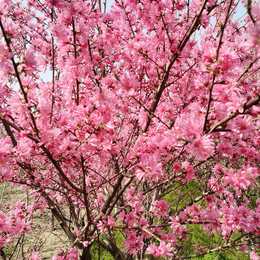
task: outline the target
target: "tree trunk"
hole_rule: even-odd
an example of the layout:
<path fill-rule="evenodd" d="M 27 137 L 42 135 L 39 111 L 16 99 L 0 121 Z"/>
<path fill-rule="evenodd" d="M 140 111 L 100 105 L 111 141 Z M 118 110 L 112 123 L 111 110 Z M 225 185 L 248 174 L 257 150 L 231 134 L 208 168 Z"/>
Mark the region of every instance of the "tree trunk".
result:
<path fill-rule="evenodd" d="M 121 254 L 117 252 L 116 252 L 113 254 L 112 255 L 114 259 L 115 260 L 133 260 L 133 257 L 131 255 L 127 254 Z"/>
<path fill-rule="evenodd" d="M 90 247 L 85 247 L 87 248 L 83 248 L 83 250 L 78 250 L 82 252 L 80 254 L 79 256 L 79 260 L 90 260 L 92 259 L 90 251 Z"/>

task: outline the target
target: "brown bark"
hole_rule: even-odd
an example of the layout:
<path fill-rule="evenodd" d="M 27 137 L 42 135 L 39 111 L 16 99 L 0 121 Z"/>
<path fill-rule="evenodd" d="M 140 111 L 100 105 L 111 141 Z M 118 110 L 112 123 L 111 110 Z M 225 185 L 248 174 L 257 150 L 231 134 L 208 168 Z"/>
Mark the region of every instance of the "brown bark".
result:
<path fill-rule="evenodd" d="M 80 260 L 90 260 L 92 259 L 90 251 L 90 247 L 85 247 L 87 248 L 83 248 L 83 250 L 78 250 L 81 251 L 81 255 L 79 257 Z"/>

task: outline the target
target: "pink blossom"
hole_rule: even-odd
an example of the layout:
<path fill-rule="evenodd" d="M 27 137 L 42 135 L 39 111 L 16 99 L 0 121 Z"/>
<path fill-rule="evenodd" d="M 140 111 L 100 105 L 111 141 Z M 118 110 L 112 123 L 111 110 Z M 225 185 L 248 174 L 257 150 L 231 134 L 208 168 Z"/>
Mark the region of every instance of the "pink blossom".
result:
<path fill-rule="evenodd" d="M 136 176 L 138 180 L 145 180 L 148 173 L 148 172 L 145 171 L 141 169 L 137 169 L 136 172 Z"/>
<path fill-rule="evenodd" d="M 141 110 L 138 115 L 138 121 L 141 128 L 144 128 L 146 124 L 148 116 L 148 112 L 144 110 Z"/>
<path fill-rule="evenodd" d="M 194 202 L 193 205 L 193 210 L 195 214 L 198 214 L 200 212 L 201 206 L 202 205 L 196 205 Z"/>
<path fill-rule="evenodd" d="M 253 14 L 255 14 L 258 18 L 259 20 L 260 18 L 260 4 L 258 3 L 256 3 L 252 5 L 252 10 Z"/>
<path fill-rule="evenodd" d="M 191 155 L 196 156 L 199 160 L 204 159 L 205 159 L 210 156 L 213 152 L 214 146 L 213 146 L 214 144 L 210 136 L 205 136 L 205 135 L 201 137 L 197 137 L 192 143 L 190 148 L 191 152 Z"/>
<path fill-rule="evenodd" d="M 258 248 L 257 239 L 250 238 L 260 236 L 260 203 L 257 199 L 260 158 L 259 53 L 259 11 L 260 5 L 252 1 L 252 17 L 246 14 L 242 26 L 233 15 L 237 7 L 235 1 L 169 0 L 154 1 L 146 0 L 116 0 L 111 8 L 104 9 L 106 1 L 62 0 L 25 1 L 13 0 L 0 0 L 1 35 L 0 56 L 0 181 L 16 185 L 26 190 L 30 198 L 21 202 L 19 195 L 14 206 L 3 197 L 0 214 L 0 249 L 35 228 L 34 217 L 50 209 L 67 234 L 73 248 L 62 249 L 53 259 L 60 260 L 84 258 L 83 253 L 94 248 L 90 245 L 99 241 L 100 251 L 110 249 L 119 256 L 163 258 L 190 258 L 193 250 L 203 254 L 220 249 L 207 244 L 216 234 L 229 245 L 248 251 L 242 241 L 249 241 L 251 250 Z M 193 231 L 198 229 L 196 225 L 203 227 L 205 239 L 196 244 Z M 38 252 L 31 251 L 28 257 L 39 259 Z M 237 237 L 238 232 L 244 236 Z"/>
<path fill-rule="evenodd" d="M 162 216 L 163 217 L 167 215 L 168 207 L 168 203 L 166 201 L 162 200 L 158 201 L 153 201 L 153 203 L 152 203 L 154 207 L 153 210 L 154 214 L 159 217 L 159 220 Z"/>
<path fill-rule="evenodd" d="M 65 256 L 64 260 L 78 260 L 78 250 L 77 250 L 73 248 L 69 248 Z"/>
<path fill-rule="evenodd" d="M 248 36 L 246 44 L 246 46 L 248 49 L 251 48 L 256 48 L 256 51 L 259 52 L 260 48 L 260 23 L 259 25 L 258 23 L 253 26 L 250 26 L 247 28 Z"/>
<path fill-rule="evenodd" d="M 0 141 L 0 165 L 3 165 L 9 161 L 8 157 L 7 156 L 8 152 L 10 154 L 12 151 L 11 145 L 11 141 L 10 138 L 6 137 L 7 138 L 1 138 Z"/>
<path fill-rule="evenodd" d="M 245 103 L 243 102 L 245 101 L 240 98 L 234 97 L 232 101 L 231 99 L 231 101 L 226 103 L 227 105 L 227 111 L 232 112 L 233 112 L 233 113 L 237 111 L 241 113 L 243 112 L 242 104 Z"/>
<path fill-rule="evenodd" d="M 48 6 L 53 7 L 62 8 L 63 6 L 63 4 L 61 0 L 45 0 L 45 4 Z"/>
<path fill-rule="evenodd" d="M 157 254 L 161 256 L 165 259 L 168 257 L 172 257 L 173 256 L 172 251 L 173 249 L 170 244 L 167 244 L 166 246 L 165 242 L 161 242 L 159 248 L 158 246 L 158 250 Z"/>
<path fill-rule="evenodd" d="M 246 245 L 241 245 L 239 248 L 240 251 L 242 252 L 246 252 L 248 250 L 248 246 Z"/>
<path fill-rule="evenodd" d="M 215 200 L 213 196 L 211 195 L 210 195 L 205 198 L 207 207 L 212 208 L 214 206 L 214 202 Z"/>
<path fill-rule="evenodd" d="M 123 240 L 123 242 L 127 251 L 131 254 L 135 255 L 136 257 L 137 253 L 137 250 L 142 249 L 144 244 L 142 240 L 142 236 L 136 236 L 136 233 L 133 231 L 132 231 L 128 233 L 128 237 L 127 238 Z"/>
<path fill-rule="evenodd" d="M 115 220 L 112 216 L 108 216 L 108 221 L 107 222 L 108 226 L 113 227 L 115 227 Z"/>
<path fill-rule="evenodd" d="M 176 162 L 172 168 L 177 172 L 179 172 L 182 168 L 179 163 L 180 162 Z"/>
<path fill-rule="evenodd" d="M 89 244 L 88 241 L 84 241 L 83 244 L 84 247 L 88 247 Z"/>
<path fill-rule="evenodd" d="M 101 234 L 104 232 L 107 232 L 107 229 L 105 225 L 104 226 L 104 222 L 103 224 L 100 220 L 99 223 L 98 222 L 97 227 Z"/>
<path fill-rule="evenodd" d="M 180 134 L 183 134 L 182 137 L 189 140 L 190 138 L 194 139 L 193 138 L 202 132 L 203 124 L 203 119 L 197 115 L 193 114 L 190 114 L 186 113 L 188 114 L 183 114 L 182 116 L 177 118 L 175 126 Z"/>
<path fill-rule="evenodd" d="M 37 62 L 35 58 L 35 52 L 34 54 L 33 50 L 29 49 L 27 49 L 25 53 L 24 61 L 25 65 L 25 70 L 32 70 L 36 68 Z"/>
<path fill-rule="evenodd" d="M 6 15 L 8 11 L 7 6 L 5 2 L 5 0 L 1 0 L 0 3 L 0 17 L 5 16 Z"/>
<path fill-rule="evenodd" d="M 125 220 L 128 226 L 133 226 L 133 225 L 136 221 L 136 219 L 137 217 L 135 212 L 130 212 L 130 213 L 125 215 Z"/>
<path fill-rule="evenodd" d="M 255 251 L 251 251 L 250 254 L 250 259 L 253 260 L 259 260 L 260 258 Z"/>
<path fill-rule="evenodd" d="M 36 251 L 32 252 L 32 254 L 30 256 L 29 260 L 40 260 L 40 256 L 38 252 Z"/>
<path fill-rule="evenodd" d="M 158 248 L 154 242 L 152 243 L 147 247 L 146 254 L 151 254 L 155 257 L 157 257 Z"/>

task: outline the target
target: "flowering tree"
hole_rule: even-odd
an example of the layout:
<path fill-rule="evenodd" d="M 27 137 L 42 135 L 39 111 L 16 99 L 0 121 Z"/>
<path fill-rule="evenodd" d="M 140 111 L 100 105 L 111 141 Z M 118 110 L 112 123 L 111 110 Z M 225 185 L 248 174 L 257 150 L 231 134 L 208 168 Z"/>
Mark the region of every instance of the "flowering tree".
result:
<path fill-rule="evenodd" d="M 1 31 L 0 54 L 0 106 L 2 134 L 0 140 L 1 182 L 11 182 L 31 191 L 35 202 L 27 206 L 20 200 L 7 211 L 2 207 L 0 212 L 1 254 L 5 258 L 3 247 L 16 236 L 30 230 L 29 217 L 39 210 L 49 208 L 69 239 L 71 246 L 66 253 L 61 252 L 52 259 L 91 259 L 91 250 L 95 244 L 107 251 L 116 259 L 141 259 L 150 258 L 185 259 L 232 249 L 250 253 L 251 259 L 259 259 L 257 253 L 260 236 L 260 202 L 259 198 L 260 100 L 259 74 L 260 64 L 260 5 L 252 1 L 245 2 L 248 12 L 243 21 L 236 21 L 233 17 L 239 1 L 229 0 L 186 1 L 182 0 L 115 0 L 110 12 L 106 12 L 106 3 L 94 0 L 28 0 L 23 2 L 14 0 L 1 0 L 0 5 L 0 23 Z M 192 235 L 196 229 L 201 231 L 205 239 L 195 244 Z M 39 252 L 33 252 L 29 259 L 39 259 Z M 51 79 L 46 81 L 46 71 L 51 73 Z"/>

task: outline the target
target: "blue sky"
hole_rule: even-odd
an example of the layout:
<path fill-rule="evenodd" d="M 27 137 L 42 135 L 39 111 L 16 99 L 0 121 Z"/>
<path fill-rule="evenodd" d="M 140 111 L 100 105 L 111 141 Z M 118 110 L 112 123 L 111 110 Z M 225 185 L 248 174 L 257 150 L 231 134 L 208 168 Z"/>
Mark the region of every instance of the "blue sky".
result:
<path fill-rule="evenodd" d="M 241 18 L 247 11 L 241 3 L 240 2 L 237 9 L 237 13 L 235 14 L 235 18 Z"/>
<path fill-rule="evenodd" d="M 111 5 L 112 5 L 113 1 L 114 0 L 107 0 L 107 4 L 109 9 Z"/>
<path fill-rule="evenodd" d="M 246 11 L 244 7 L 243 8 L 242 4 L 239 4 L 238 8 L 238 12 L 236 16 L 239 17 L 241 17 Z M 111 6 L 114 1 L 112 0 L 107 0 L 107 9 L 109 10 Z"/>

